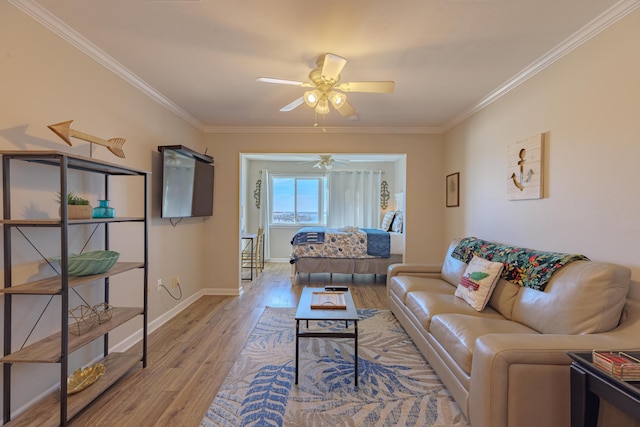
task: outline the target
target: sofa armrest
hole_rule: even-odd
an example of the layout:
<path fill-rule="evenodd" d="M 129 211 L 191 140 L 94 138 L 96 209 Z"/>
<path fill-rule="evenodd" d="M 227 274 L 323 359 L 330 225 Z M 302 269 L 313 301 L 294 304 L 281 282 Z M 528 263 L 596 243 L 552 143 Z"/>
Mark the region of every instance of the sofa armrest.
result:
<path fill-rule="evenodd" d="M 434 277 L 439 278 L 442 270 L 442 263 L 438 264 L 423 264 L 402 263 L 398 264 L 392 264 L 388 269 L 387 276 L 388 278 L 401 275 L 409 275 L 423 277 Z"/>
<path fill-rule="evenodd" d="M 590 351 L 594 349 L 610 349 L 623 350 L 638 349 L 637 337 L 640 332 L 640 323 L 636 322 L 634 329 L 624 325 L 615 330 L 605 333 L 577 335 L 543 334 L 538 335 L 524 334 L 490 334 L 479 337 L 476 341 L 473 353 L 470 392 L 470 399 L 468 403 L 469 417 L 474 426 L 507 426 L 512 417 L 523 419 L 522 414 L 513 416 L 514 408 L 524 408 L 540 397 L 534 397 L 543 389 L 545 406 L 549 412 L 561 413 L 569 411 L 570 394 L 569 387 L 569 367 L 572 361 L 566 352 L 573 351 Z M 537 418 L 538 425 L 545 425 L 544 419 Z"/>
<path fill-rule="evenodd" d="M 589 352 L 594 349 L 634 350 L 638 348 L 637 337 L 630 336 L 625 339 L 619 339 L 621 334 L 609 333 L 575 335 L 545 334 L 536 335 L 526 334 L 487 334 L 477 339 L 474 348 L 472 366 L 472 385 L 477 376 L 481 376 L 480 381 L 488 379 L 485 375 L 489 372 L 494 371 L 505 370 L 504 374 L 508 374 L 509 365 L 518 364 L 545 365 L 570 365 L 572 360 L 566 353 L 573 351 Z"/>
<path fill-rule="evenodd" d="M 570 365 L 571 360 L 566 353 L 570 351 L 590 351 L 594 349 L 630 350 L 639 348 L 637 338 L 640 333 L 640 303 L 632 300 L 627 300 L 619 326 L 613 330 L 603 333 L 574 335 L 556 334 L 489 334 L 481 336 L 476 340 L 473 353 L 472 368 L 472 383 L 476 375 L 480 377 L 480 385 L 490 371 L 507 370 L 511 364 L 529 364 Z"/>

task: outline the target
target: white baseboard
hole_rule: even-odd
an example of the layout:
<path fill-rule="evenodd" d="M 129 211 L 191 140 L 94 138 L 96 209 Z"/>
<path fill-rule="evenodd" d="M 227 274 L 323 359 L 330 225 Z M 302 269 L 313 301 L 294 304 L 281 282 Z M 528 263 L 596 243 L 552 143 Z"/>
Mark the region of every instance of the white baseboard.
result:
<path fill-rule="evenodd" d="M 207 288 L 199 291 L 199 296 L 208 295 L 231 296 L 238 296 L 242 295 L 243 291 L 242 289 L 219 289 Z"/>
<path fill-rule="evenodd" d="M 219 289 L 207 288 L 200 290 L 191 296 L 149 323 L 148 326 L 148 335 L 162 326 L 201 297 L 207 295 L 232 296 L 238 296 L 242 295 L 242 289 Z M 142 340 L 143 330 L 139 329 L 127 338 L 111 347 L 109 352 L 123 352 L 127 350 L 137 343 Z"/>

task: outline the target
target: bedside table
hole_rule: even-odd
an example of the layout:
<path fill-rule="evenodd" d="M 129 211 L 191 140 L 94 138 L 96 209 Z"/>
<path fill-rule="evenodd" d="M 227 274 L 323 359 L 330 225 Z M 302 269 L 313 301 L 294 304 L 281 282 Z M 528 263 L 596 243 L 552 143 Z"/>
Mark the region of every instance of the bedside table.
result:
<path fill-rule="evenodd" d="M 573 359 L 570 372 L 571 390 L 571 427 L 597 427 L 600 398 L 605 400 L 635 420 L 640 420 L 640 382 L 633 382 L 623 381 L 609 374 L 592 363 L 592 352 L 569 352 L 568 356 Z M 634 357 L 640 357 L 640 352 L 626 352 Z"/>

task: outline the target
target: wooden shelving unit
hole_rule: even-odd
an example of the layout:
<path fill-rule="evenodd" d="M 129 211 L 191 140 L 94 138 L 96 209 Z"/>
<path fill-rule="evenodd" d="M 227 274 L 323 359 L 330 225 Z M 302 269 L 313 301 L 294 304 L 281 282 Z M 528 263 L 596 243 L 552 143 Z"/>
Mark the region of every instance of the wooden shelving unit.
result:
<path fill-rule="evenodd" d="M 140 358 L 126 355 L 119 353 L 111 353 L 101 361 L 105 366 L 105 372 L 104 376 L 90 387 L 77 394 L 68 396 L 67 405 L 67 418 L 71 418 L 93 402 L 97 398 L 106 390 L 123 376 L 127 371 L 135 366 L 140 364 Z M 53 415 L 57 412 L 60 404 L 59 393 L 52 393 L 35 404 L 28 412 L 17 418 L 5 424 L 5 426 L 26 426 L 53 427 L 62 425 L 58 417 Z"/>
<path fill-rule="evenodd" d="M 63 287 L 61 277 L 53 277 L 13 286 L 9 288 L 0 289 L 0 293 L 12 294 L 35 295 L 52 295 L 61 294 Z M 72 288 L 97 280 L 102 279 L 131 270 L 139 268 L 144 268 L 144 263 L 140 262 L 118 262 L 106 273 L 96 275 L 76 277 L 70 276 L 67 283 L 68 288 Z"/>
<path fill-rule="evenodd" d="M 6 356 L 0 359 L 1 363 L 60 363 L 62 356 L 60 352 L 61 333 L 56 333 Z M 72 352 L 107 333 L 111 330 L 142 314 L 143 309 L 136 307 L 120 307 L 115 309 L 112 319 L 109 321 L 98 325 L 86 332 L 80 335 L 68 334 L 68 351 Z"/>
<path fill-rule="evenodd" d="M 148 172 L 57 151 L 0 151 L 3 164 L 3 216 L 0 222 L 3 229 L 4 269 L 4 288 L 0 290 L 4 297 L 4 355 L 0 360 L 3 365 L 3 424 L 9 426 L 31 425 L 46 426 L 67 425 L 67 421 L 87 406 L 128 371 L 139 364 L 143 369 L 147 364 L 148 262 Z M 144 183 L 144 215 L 140 217 L 125 217 L 73 220 L 68 220 L 68 207 L 64 199 L 61 205 L 61 218 L 31 220 L 11 218 L 11 166 L 13 161 L 25 161 L 58 168 L 60 173 L 60 194 L 68 194 L 67 181 L 69 169 L 104 175 L 104 197 L 108 198 L 110 176 L 142 176 Z M 109 227 L 115 223 L 141 223 L 144 228 L 144 249 L 143 260 L 135 262 L 118 262 L 106 273 L 88 276 L 74 277 L 68 275 L 68 237 L 74 226 L 86 224 L 104 224 L 105 249 L 109 249 Z M 116 307 L 110 320 L 99 324 L 80 335 L 71 334 L 69 330 L 69 291 L 75 287 L 103 280 L 104 302 L 109 303 L 109 277 L 142 268 L 144 272 L 140 286 L 143 297 L 143 307 Z M 12 274 L 11 229 L 26 227 L 60 228 L 61 272 L 59 276 L 22 283 L 13 283 Z M 50 295 L 59 297 L 61 309 L 60 331 L 20 349 L 12 349 L 12 307 L 14 298 L 28 298 L 34 295 Z M 60 389 L 43 399 L 16 419 L 11 419 L 11 398 L 12 384 L 11 369 L 14 363 L 58 363 L 60 367 Z M 72 395 L 67 395 L 67 377 L 71 374 L 68 364 L 68 358 L 70 353 L 101 337 L 103 338 L 103 357 L 102 361 L 107 371 L 98 381 L 83 391 Z M 134 356 L 108 352 L 108 337 L 110 331 L 138 317 L 142 317 L 143 341 L 142 354 Z M 53 416 L 57 410 L 59 417 Z"/>

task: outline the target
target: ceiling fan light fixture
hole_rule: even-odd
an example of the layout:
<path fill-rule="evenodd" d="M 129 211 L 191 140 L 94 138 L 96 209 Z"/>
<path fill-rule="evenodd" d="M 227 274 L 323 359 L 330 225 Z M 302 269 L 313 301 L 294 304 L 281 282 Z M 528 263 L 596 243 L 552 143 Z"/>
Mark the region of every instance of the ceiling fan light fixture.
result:
<path fill-rule="evenodd" d="M 318 103 L 321 96 L 318 90 L 316 89 L 311 91 L 305 92 L 304 96 L 304 100 L 307 105 L 312 108 L 315 108 Z"/>
<path fill-rule="evenodd" d="M 346 95 L 343 94 L 338 92 L 332 91 L 329 95 L 329 99 L 334 107 L 334 108 L 338 110 L 342 108 L 345 104 L 346 100 Z"/>
<path fill-rule="evenodd" d="M 331 155 L 321 155 L 323 154 L 319 155 L 320 159 L 320 160 L 312 167 L 321 169 L 323 168 L 326 170 L 331 170 L 333 166 L 334 162 L 334 160 Z"/>
<path fill-rule="evenodd" d="M 333 161 L 327 161 L 329 162 L 322 161 L 320 161 L 314 165 L 314 168 L 329 170 L 331 170 L 333 166 Z"/>
<path fill-rule="evenodd" d="M 318 100 L 316 107 L 315 105 L 315 111 L 319 114 L 323 114 L 321 115 L 328 114 L 330 111 L 329 106 L 329 102 L 325 94 Z"/>
<path fill-rule="evenodd" d="M 310 89 L 303 95 L 279 110 L 287 112 L 291 111 L 304 103 L 316 112 L 314 114 L 327 115 L 330 111 L 330 104 L 344 118 L 357 121 L 359 117 L 354 108 L 347 100 L 346 92 L 393 93 L 396 84 L 392 81 L 368 81 L 340 82 L 340 74 L 347 62 L 345 58 L 331 53 L 327 53 L 318 57 L 316 61 L 317 67 L 309 72 L 309 82 L 303 82 L 265 77 L 260 77 L 256 80 L 260 82 L 294 85 Z M 317 119 L 314 126 L 318 126 Z"/>

